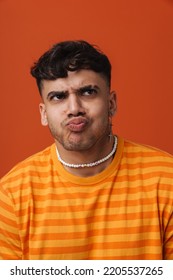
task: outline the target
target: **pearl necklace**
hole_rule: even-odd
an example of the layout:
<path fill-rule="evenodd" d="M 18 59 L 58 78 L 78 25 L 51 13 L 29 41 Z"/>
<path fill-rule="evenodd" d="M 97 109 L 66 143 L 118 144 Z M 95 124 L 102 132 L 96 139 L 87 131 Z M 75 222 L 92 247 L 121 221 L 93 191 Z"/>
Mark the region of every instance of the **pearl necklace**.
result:
<path fill-rule="evenodd" d="M 106 161 L 110 158 L 112 157 L 112 156 L 115 152 L 117 148 L 117 138 L 118 137 L 114 136 L 114 145 L 112 151 L 105 157 L 97 161 L 91 163 L 77 164 L 71 164 L 64 161 L 61 157 L 58 151 L 58 149 L 56 149 L 57 151 L 57 155 L 60 162 L 65 166 L 72 168 L 80 168 L 91 167 L 96 166 Z"/>

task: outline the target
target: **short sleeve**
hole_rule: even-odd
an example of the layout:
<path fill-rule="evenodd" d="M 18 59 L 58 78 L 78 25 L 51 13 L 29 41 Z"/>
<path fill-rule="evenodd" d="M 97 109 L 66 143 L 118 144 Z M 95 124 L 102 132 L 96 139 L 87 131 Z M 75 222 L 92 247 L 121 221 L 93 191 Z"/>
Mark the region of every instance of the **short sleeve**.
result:
<path fill-rule="evenodd" d="M 20 238 L 18 226 L 17 222 L 17 218 L 15 214 L 13 202 L 8 194 L 8 192 L 4 189 L 2 185 L 0 185 L 0 260 L 17 260 L 22 259 L 22 252 Z"/>

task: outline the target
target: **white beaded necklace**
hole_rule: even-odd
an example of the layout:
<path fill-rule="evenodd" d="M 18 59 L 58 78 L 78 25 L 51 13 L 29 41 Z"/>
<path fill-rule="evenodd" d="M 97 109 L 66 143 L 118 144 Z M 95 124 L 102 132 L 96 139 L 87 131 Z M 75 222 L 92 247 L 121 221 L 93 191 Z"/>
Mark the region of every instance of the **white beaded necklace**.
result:
<path fill-rule="evenodd" d="M 65 166 L 72 168 L 80 168 L 91 167 L 96 166 L 108 160 L 115 152 L 117 148 L 117 138 L 118 137 L 114 136 L 114 145 L 112 151 L 105 157 L 97 161 L 91 163 L 77 164 L 71 164 L 64 161 L 61 157 L 58 151 L 58 149 L 56 149 L 57 151 L 57 155 L 60 162 Z"/>

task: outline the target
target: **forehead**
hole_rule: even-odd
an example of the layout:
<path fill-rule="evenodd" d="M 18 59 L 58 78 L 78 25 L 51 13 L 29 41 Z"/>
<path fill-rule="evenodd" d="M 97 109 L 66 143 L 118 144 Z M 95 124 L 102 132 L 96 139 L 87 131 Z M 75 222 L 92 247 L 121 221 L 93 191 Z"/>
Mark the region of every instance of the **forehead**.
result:
<path fill-rule="evenodd" d="M 81 71 L 68 72 L 68 76 L 64 78 L 59 78 L 55 80 L 43 80 L 42 83 L 42 95 L 45 96 L 51 91 L 64 91 L 75 90 L 79 88 L 87 85 L 91 85 L 96 86 L 102 90 L 106 90 L 108 87 L 106 79 L 102 74 L 94 72 L 95 71 L 89 70 L 79 70 Z"/>

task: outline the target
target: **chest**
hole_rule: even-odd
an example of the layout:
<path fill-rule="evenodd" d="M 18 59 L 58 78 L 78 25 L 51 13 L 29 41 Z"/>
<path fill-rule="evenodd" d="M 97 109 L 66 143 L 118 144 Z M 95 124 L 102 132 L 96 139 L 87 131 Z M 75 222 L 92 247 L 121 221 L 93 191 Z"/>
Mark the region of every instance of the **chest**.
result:
<path fill-rule="evenodd" d="M 109 258 L 125 258 L 126 254 L 142 254 L 141 250 L 147 249 L 149 245 L 159 248 L 161 243 L 160 226 L 160 220 L 157 200 L 157 196 L 153 189 L 145 189 L 145 187 L 134 186 L 120 182 L 105 182 L 102 186 L 98 186 L 94 188 L 70 186 L 63 186 L 62 184 L 54 186 L 53 185 L 41 192 L 35 189 L 31 195 L 26 208 L 25 213 L 21 218 L 20 227 L 23 243 L 27 247 L 26 251 L 30 254 L 30 258 L 41 258 L 42 255 L 46 258 L 66 259 Z"/>

